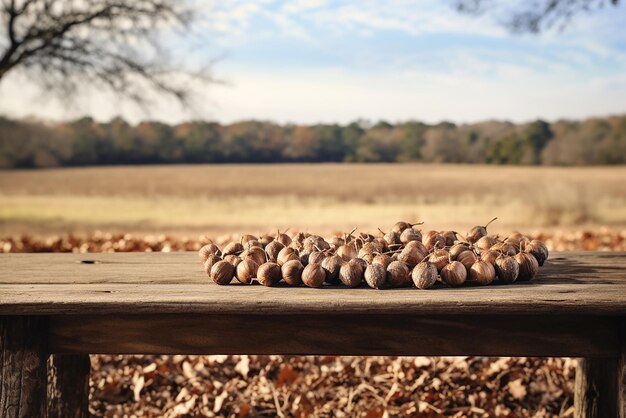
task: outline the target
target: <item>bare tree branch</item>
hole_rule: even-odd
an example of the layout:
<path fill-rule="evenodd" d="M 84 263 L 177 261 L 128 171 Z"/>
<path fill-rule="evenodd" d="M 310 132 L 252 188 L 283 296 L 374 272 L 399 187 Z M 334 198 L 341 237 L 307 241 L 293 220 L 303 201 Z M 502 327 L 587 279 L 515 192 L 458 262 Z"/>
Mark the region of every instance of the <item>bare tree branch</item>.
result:
<path fill-rule="evenodd" d="M 188 80 L 192 78 L 207 82 L 212 80 L 207 71 L 191 72 L 184 68 L 173 66 L 168 51 L 163 46 L 163 39 L 177 29 L 187 30 L 195 15 L 183 0 L 3 0 L 4 5 L 0 10 L 0 24 L 7 26 L 5 31 L 0 33 L 0 45 L 4 45 L 0 51 L 0 82 L 9 71 L 20 69 L 37 81 L 50 93 L 65 97 L 72 97 L 82 85 L 103 86 L 142 105 L 147 105 L 147 89 L 173 97 L 183 104 L 188 104 L 190 92 Z"/>
<path fill-rule="evenodd" d="M 514 8 L 505 22 L 506 26 L 514 33 L 537 33 L 555 28 L 562 30 L 571 20 L 575 16 L 582 13 L 588 13 L 609 6 L 617 6 L 621 0 L 537 0 L 530 2 L 520 2 L 518 6 Z M 499 7 L 499 0 L 456 0 L 455 4 L 458 11 L 471 14 L 482 14 Z"/>

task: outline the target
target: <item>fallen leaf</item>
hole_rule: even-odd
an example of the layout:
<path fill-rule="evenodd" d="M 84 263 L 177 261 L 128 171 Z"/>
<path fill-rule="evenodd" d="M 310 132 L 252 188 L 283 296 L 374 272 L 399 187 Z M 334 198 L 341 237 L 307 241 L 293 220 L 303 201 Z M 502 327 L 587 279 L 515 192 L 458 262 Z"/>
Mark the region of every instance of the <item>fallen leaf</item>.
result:
<path fill-rule="evenodd" d="M 248 375 L 249 371 L 249 365 L 250 363 L 249 356 L 245 355 L 241 355 L 239 361 L 235 367 L 234 370 L 241 374 L 245 379 Z"/>
<path fill-rule="evenodd" d="M 250 404 L 246 403 L 243 403 L 239 405 L 239 409 L 238 418 L 246 418 L 249 416 L 251 409 L 251 408 Z"/>
<path fill-rule="evenodd" d="M 145 380 L 143 375 L 138 375 L 138 373 L 136 373 L 134 378 L 133 379 L 133 389 L 134 399 L 135 401 L 139 401 L 141 392 L 144 386 Z"/>
<path fill-rule="evenodd" d="M 225 390 L 220 395 L 215 398 L 214 409 L 213 407 L 213 412 L 218 413 L 219 413 L 222 407 L 224 400 L 227 398 L 228 394 Z"/>
<path fill-rule="evenodd" d="M 508 388 L 509 392 L 513 397 L 514 398 L 520 400 L 524 398 L 526 396 L 527 392 L 525 385 L 523 385 L 523 379 L 520 378 L 512 381 L 508 383 Z"/>
<path fill-rule="evenodd" d="M 295 382 L 299 378 L 299 374 L 295 371 L 293 369 L 290 364 L 286 364 L 281 367 L 280 372 L 276 380 L 277 384 L 279 387 L 286 384 L 291 384 Z"/>

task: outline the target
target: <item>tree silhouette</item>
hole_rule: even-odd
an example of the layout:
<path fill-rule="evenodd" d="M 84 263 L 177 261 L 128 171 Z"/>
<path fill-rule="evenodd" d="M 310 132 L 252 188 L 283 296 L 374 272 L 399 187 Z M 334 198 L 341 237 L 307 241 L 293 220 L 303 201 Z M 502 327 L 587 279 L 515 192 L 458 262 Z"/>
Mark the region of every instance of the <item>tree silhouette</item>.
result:
<path fill-rule="evenodd" d="M 514 33 L 537 33 L 554 28 L 563 29 L 575 15 L 592 12 L 608 6 L 617 6 L 621 0 L 534 0 L 536 1 L 521 2 L 513 8 L 505 23 Z M 497 0 L 456 0 L 456 7 L 460 12 L 474 14 L 482 14 L 499 7 L 501 2 Z"/>
<path fill-rule="evenodd" d="M 20 70 L 42 86 L 47 93 L 66 98 L 73 98 L 84 85 L 103 87 L 143 105 L 148 105 L 147 91 L 152 91 L 173 97 L 184 104 L 188 104 L 190 94 L 189 81 L 191 77 L 206 81 L 211 80 L 207 72 L 187 73 L 173 65 L 161 36 L 179 29 L 188 30 L 194 15 L 184 0 L 0 0 L 0 23 L 5 29 L 0 31 L 0 82 L 10 73 Z"/>

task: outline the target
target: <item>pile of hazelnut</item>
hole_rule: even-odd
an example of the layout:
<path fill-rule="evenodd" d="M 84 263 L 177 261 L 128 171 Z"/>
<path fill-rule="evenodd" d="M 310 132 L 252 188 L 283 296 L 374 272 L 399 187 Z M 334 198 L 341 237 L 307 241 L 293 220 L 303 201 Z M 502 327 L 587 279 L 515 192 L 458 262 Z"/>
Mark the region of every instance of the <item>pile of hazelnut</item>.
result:
<path fill-rule="evenodd" d="M 415 286 L 420 289 L 428 289 L 441 282 L 449 286 L 460 286 L 467 282 L 487 285 L 496 282 L 507 284 L 532 280 L 548 257 L 548 249 L 543 242 L 530 239 L 520 233 L 514 233 L 503 239 L 487 233 L 487 227 L 493 220 L 486 225 L 473 227 L 464 237 L 454 231 L 428 231 L 424 233 L 415 227 L 421 225 L 398 221 L 388 233 L 381 231 L 379 236 L 363 233 L 355 234 L 356 228 L 347 234 L 326 240 L 320 236 L 301 232 L 291 235 L 278 232 L 276 236 L 263 236 L 243 235 L 239 242 L 231 242 L 221 249 L 211 242 L 200 249 L 199 255 L 205 271 L 214 282 L 220 285 L 230 284 L 234 279 L 248 285 L 255 281 L 266 286 L 274 286 L 282 281 L 291 286 L 303 285 L 318 288 L 326 284 L 359 287 L 365 282 L 371 288 L 379 289 Z"/>

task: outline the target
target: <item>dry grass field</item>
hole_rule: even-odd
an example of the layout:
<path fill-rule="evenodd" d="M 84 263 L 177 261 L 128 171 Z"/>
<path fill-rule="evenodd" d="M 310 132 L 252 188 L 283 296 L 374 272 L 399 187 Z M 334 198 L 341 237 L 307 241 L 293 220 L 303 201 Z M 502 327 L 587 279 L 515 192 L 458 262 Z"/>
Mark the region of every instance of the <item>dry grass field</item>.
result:
<path fill-rule="evenodd" d="M 243 231 L 255 233 L 290 227 L 325 234 L 357 226 L 364 230 L 387 229 L 398 219 L 425 221 L 424 228 L 465 230 L 498 215 L 494 230 L 548 231 L 559 231 L 545 242 L 553 249 L 623 249 L 626 223 L 626 167 L 554 168 L 397 164 L 393 165 L 323 165 L 225 165 L 120 167 L 0 171 L 0 252 L 63 251 L 161 251 L 198 249 L 198 235 L 235 235 Z M 240 356 L 92 356 L 90 413 L 94 416 L 113 417 L 199 416 L 260 417 L 289 416 L 360 416 L 378 418 L 391 416 L 526 417 L 573 417 L 574 360 L 568 359 L 508 358 L 442 358 Z M 77 238 L 72 232 L 110 231 Z M 150 234 L 189 235 L 187 240 Z"/>
<path fill-rule="evenodd" d="M 370 232 L 379 227 L 385 229 L 398 219 L 425 221 L 425 228 L 456 228 L 462 230 L 478 222 L 485 222 L 498 215 L 498 230 L 522 229 L 529 232 L 535 229 L 568 228 L 591 226 L 623 227 L 626 223 L 626 167 L 510 167 L 463 165 L 389 164 L 376 165 L 310 164 L 304 165 L 203 165 L 77 168 L 40 170 L 13 170 L 0 172 L 0 234 L 25 232 L 46 233 L 92 231 L 97 229 L 128 232 L 166 232 L 192 235 L 266 231 L 288 227 L 325 233 L 345 230 L 355 226 Z"/>

